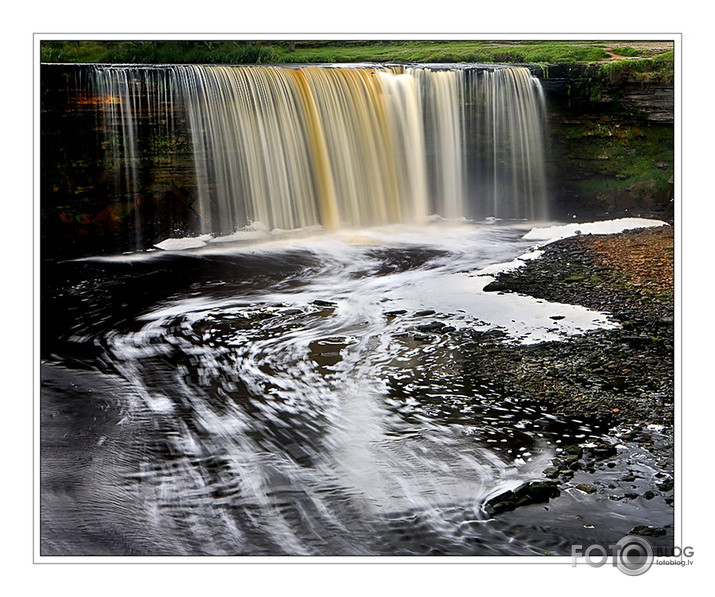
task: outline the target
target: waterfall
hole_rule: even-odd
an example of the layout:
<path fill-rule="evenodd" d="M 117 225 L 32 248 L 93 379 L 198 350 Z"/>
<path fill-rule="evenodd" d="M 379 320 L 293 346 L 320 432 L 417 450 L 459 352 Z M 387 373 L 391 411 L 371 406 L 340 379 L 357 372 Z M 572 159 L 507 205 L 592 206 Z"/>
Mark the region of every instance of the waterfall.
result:
<path fill-rule="evenodd" d="M 472 212 L 476 217 L 485 216 L 542 220 L 548 216 L 545 187 L 543 126 L 544 118 L 544 97 L 540 82 L 525 68 L 506 68 L 490 71 L 477 71 L 472 74 L 468 87 L 470 95 L 470 125 L 471 135 L 475 142 L 467 169 L 471 174 L 469 188 L 473 190 Z"/>
<path fill-rule="evenodd" d="M 98 127 L 104 137 L 103 145 L 106 149 L 108 170 L 113 183 L 112 188 L 116 198 L 133 206 L 139 191 L 137 156 L 138 131 L 135 115 L 137 111 L 136 96 L 130 89 L 134 79 L 131 72 L 124 69 L 112 69 L 103 72 L 104 76 L 94 78 L 95 88 L 95 97 L 99 98 L 98 107 L 99 122 Z M 139 210 L 134 210 L 136 220 L 135 224 L 140 225 Z"/>
<path fill-rule="evenodd" d="M 101 119 L 100 132 L 115 195 L 134 211 L 137 231 L 141 230 L 141 198 L 156 178 L 168 180 L 171 159 L 190 161 L 192 209 L 198 216 L 198 232 L 224 235 L 257 222 L 269 229 L 364 227 L 394 223 L 422 223 L 434 214 L 448 219 L 496 217 L 503 218 L 541 219 L 547 216 L 544 176 L 544 99 L 539 82 L 526 68 L 330 67 L 281 67 L 178 65 L 147 67 L 94 65 L 88 92 L 104 99 L 96 102 Z M 151 140 L 159 129 L 172 149 L 158 161 Z"/>

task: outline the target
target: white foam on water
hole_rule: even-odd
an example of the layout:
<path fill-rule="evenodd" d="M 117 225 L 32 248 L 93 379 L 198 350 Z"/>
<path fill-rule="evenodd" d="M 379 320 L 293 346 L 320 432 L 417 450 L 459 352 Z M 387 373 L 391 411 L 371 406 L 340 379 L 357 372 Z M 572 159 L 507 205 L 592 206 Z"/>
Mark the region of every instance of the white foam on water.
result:
<path fill-rule="evenodd" d="M 665 221 L 640 218 L 620 218 L 597 222 L 564 224 L 547 227 L 534 228 L 524 235 L 524 239 L 539 241 L 544 244 L 579 234 L 616 234 L 632 229 L 656 227 L 668 225 Z"/>
<path fill-rule="evenodd" d="M 166 251 L 178 251 L 199 248 L 205 246 L 212 238 L 212 236 L 207 234 L 196 237 L 169 238 L 153 246 L 157 248 Z"/>
<path fill-rule="evenodd" d="M 498 273 L 516 269 L 544 254 L 540 247 L 557 240 L 580 234 L 616 234 L 630 229 L 663 226 L 665 222 L 640 218 L 624 218 L 599 222 L 555 225 L 531 228 L 525 223 L 513 225 L 475 224 L 457 220 L 442 220 L 423 226 L 397 224 L 371 228 L 343 229 L 332 232 L 309 229 L 294 231 L 269 230 L 259 221 L 231 235 L 220 237 L 210 235 L 166 240 L 156 246 L 163 250 L 140 254 L 148 260 L 172 251 L 211 255 L 216 254 L 269 253 L 303 248 L 325 258 L 322 278 L 316 279 L 294 296 L 273 296 L 269 293 L 264 299 L 305 305 L 316 299 L 332 299 L 343 296 L 342 309 L 353 301 L 377 300 L 388 310 L 433 310 L 450 318 L 450 325 L 457 327 L 486 325 L 502 329 L 512 340 L 527 343 L 557 340 L 596 329 L 610 329 L 618 326 L 606 314 L 577 306 L 554 303 L 515 293 L 484 292 L 484 288 Z M 417 267 L 383 276 L 366 276 L 355 287 L 350 277 L 363 268 L 369 271 L 371 261 L 364 250 L 373 249 L 406 248 L 445 251 L 445 257 L 431 260 L 428 268 Z M 153 319 L 171 313 L 199 311 L 208 307 L 200 300 L 195 306 L 183 301 L 179 305 L 166 304 L 153 313 L 144 315 L 141 319 Z M 139 259 L 135 254 L 100 259 Z"/>
<path fill-rule="evenodd" d="M 494 275 L 520 268 L 528 261 L 539 258 L 543 254 L 543 250 L 535 248 L 508 262 L 492 264 L 472 273 L 480 279 L 480 307 L 488 314 L 486 320 L 506 330 L 509 335 L 523 343 L 533 343 L 558 339 L 596 329 L 613 329 L 619 327 L 606 313 L 593 311 L 584 307 L 548 302 L 513 293 L 500 294 L 484 292 L 484 287 L 494 280 Z M 585 234 L 616 234 L 633 229 L 657 227 L 669 225 L 664 221 L 639 218 L 621 218 L 606 221 L 557 225 L 533 228 L 522 237 L 526 240 L 540 241 L 538 247 L 569 237 Z"/>

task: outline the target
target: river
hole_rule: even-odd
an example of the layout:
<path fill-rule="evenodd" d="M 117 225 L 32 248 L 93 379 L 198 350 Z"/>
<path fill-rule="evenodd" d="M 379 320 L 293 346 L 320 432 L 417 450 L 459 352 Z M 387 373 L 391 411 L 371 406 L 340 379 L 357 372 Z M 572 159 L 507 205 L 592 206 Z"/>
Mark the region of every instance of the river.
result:
<path fill-rule="evenodd" d="M 245 234 L 173 245 L 172 249 L 42 263 L 41 542 L 43 555 L 535 555 L 566 548 L 579 537 L 533 529 L 517 540 L 512 525 L 491 518 L 484 509 L 485 500 L 525 481 L 537 479 L 561 447 L 599 432 L 581 421 L 566 420 L 464 383 L 461 335 L 470 331 L 495 331 L 514 344 L 550 341 L 614 325 L 605 314 L 515 295 L 482 292 L 495 265 L 509 263 L 533 249 L 525 224 L 436 222 L 424 227 L 397 226 L 332 233 Z M 613 506 L 606 504 L 603 517 L 608 520 Z"/>

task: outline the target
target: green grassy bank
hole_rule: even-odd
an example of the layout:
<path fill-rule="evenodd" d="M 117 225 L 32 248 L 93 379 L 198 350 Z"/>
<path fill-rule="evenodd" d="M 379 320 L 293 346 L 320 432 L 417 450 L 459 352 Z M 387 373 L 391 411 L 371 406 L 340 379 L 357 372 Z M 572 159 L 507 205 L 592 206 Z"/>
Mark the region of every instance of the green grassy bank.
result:
<path fill-rule="evenodd" d="M 92 63 L 146 63 L 262 64 L 378 62 L 403 63 L 520 63 L 543 64 L 568 63 L 603 63 L 604 73 L 612 77 L 630 76 L 634 74 L 672 72 L 672 44 L 664 42 L 522 40 L 518 41 L 458 40 L 412 40 L 332 41 L 310 40 L 281 41 L 277 40 L 232 41 L 226 40 L 174 40 L 120 41 L 46 40 L 41 42 L 41 61 L 47 62 Z"/>

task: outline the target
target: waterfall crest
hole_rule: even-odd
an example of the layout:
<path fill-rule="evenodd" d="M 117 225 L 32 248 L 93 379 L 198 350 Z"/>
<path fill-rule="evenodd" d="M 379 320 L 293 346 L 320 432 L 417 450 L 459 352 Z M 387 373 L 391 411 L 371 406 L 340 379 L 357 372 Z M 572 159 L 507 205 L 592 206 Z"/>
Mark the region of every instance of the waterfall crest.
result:
<path fill-rule="evenodd" d="M 202 233 L 227 234 L 257 222 L 269 229 L 296 229 L 318 226 L 327 229 L 424 222 L 434 214 L 449 219 L 489 217 L 532 219 L 546 218 L 543 139 L 544 103 L 541 86 L 526 68 L 452 69 L 419 67 L 365 68 L 176 65 L 149 67 L 95 65 L 89 77 L 89 93 L 105 99 L 96 101 L 105 137 L 103 143 L 116 195 L 135 209 L 137 230 L 142 229 L 138 202 L 146 176 L 146 130 L 160 129 L 185 138 L 193 171 L 192 200 Z M 149 179 L 162 168 L 153 162 Z"/>

